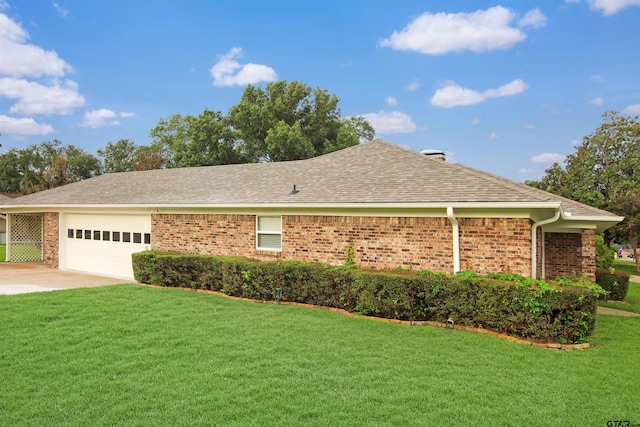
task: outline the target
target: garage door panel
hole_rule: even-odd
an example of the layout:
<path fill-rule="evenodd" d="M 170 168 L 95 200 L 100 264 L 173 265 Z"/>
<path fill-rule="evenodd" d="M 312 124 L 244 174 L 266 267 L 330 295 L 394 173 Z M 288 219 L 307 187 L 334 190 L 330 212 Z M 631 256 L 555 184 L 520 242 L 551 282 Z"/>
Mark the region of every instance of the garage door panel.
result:
<path fill-rule="evenodd" d="M 133 278 L 133 272 L 131 264 L 131 254 L 150 248 L 150 236 L 151 220 L 149 215 L 111 215 L 67 214 L 65 220 L 64 250 L 62 251 L 61 268 L 127 278 Z"/>

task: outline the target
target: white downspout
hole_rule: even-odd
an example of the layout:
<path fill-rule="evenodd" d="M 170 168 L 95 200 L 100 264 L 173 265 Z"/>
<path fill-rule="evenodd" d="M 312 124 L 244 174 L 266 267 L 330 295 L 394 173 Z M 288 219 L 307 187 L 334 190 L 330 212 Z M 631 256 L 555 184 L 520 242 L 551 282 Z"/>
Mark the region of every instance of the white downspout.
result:
<path fill-rule="evenodd" d="M 553 217 L 536 222 L 532 225 L 531 234 L 531 246 L 532 250 L 531 257 L 531 279 L 537 279 L 537 230 L 540 226 L 555 222 L 559 219 L 561 213 L 560 208 L 557 208 L 555 213 Z"/>
<path fill-rule="evenodd" d="M 11 215 L 9 214 L 5 214 L 7 215 L 2 215 L 5 217 L 6 221 L 6 256 L 5 261 L 10 263 L 11 259 Z"/>
<path fill-rule="evenodd" d="M 454 274 L 460 271 L 460 251 L 459 230 L 459 226 L 458 222 L 456 218 L 452 207 L 447 207 L 447 217 L 452 224 L 453 240 L 453 254 Z"/>

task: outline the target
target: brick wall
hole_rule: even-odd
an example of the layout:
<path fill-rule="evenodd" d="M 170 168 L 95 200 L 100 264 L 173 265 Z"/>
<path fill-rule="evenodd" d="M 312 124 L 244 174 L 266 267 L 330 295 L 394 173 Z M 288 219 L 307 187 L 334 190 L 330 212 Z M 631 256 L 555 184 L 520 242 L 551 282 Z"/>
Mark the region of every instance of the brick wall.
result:
<path fill-rule="evenodd" d="M 579 233 L 545 233 L 545 271 L 547 280 L 573 274 L 586 274 L 588 278 L 595 281 L 595 230 L 586 229 Z"/>
<path fill-rule="evenodd" d="M 188 214 L 152 214 L 152 223 L 151 227 L 153 247 L 161 251 L 209 255 L 217 255 L 255 257 L 255 215 Z"/>
<path fill-rule="evenodd" d="M 59 268 L 59 213 L 55 212 L 45 212 L 43 215 L 43 260 L 45 265 L 55 268 Z"/>
<path fill-rule="evenodd" d="M 529 277 L 531 273 L 531 224 L 529 219 L 520 218 L 459 218 L 460 234 L 460 244 L 461 270 L 471 270 L 480 274 L 508 272 L 520 274 Z"/>
<path fill-rule="evenodd" d="M 452 229 L 447 218 L 387 217 L 315 216 L 284 216 L 283 221 L 283 254 L 285 258 L 339 265 L 345 262 L 346 251 L 350 243 L 354 244 L 355 253 L 354 260 L 356 264 L 363 267 L 381 269 L 393 269 L 398 267 L 420 269 L 427 269 L 438 272 L 453 273 L 452 236 Z"/>
<path fill-rule="evenodd" d="M 453 248 L 452 227 L 447 218 L 320 216 L 282 216 L 283 239 L 281 252 L 261 251 L 255 249 L 255 215 L 193 214 L 153 214 L 152 219 L 152 239 L 154 248 L 163 251 L 248 257 L 261 260 L 290 259 L 340 265 L 344 263 L 348 245 L 353 242 L 355 252 L 354 261 L 358 266 L 381 269 L 393 269 L 398 267 L 429 270 L 449 273 L 453 272 Z M 460 218 L 461 268 L 481 273 L 496 272 L 512 272 L 530 276 L 530 223 L 528 219 L 478 219 Z"/>

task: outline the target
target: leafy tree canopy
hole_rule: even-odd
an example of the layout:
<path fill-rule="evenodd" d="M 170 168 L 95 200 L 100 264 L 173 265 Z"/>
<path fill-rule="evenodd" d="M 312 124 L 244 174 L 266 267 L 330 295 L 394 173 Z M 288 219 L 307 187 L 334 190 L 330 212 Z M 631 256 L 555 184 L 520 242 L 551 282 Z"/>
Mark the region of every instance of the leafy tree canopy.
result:
<path fill-rule="evenodd" d="M 64 146 L 57 140 L 30 146 L 24 149 L 11 149 L 0 156 L 0 192 L 29 193 L 88 178 L 99 174 L 165 168 L 203 166 L 268 161 L 280 161 L 304 159 L 320 155 L 358 144 L 363 140 L 372 140 L 375 135 L 373 127 L 361 116 L 341 119 L 337 97 L 320 88 L 313 89 L 309 86 L 295 81 L 280 81 L 267 84 L 264 88 L 251 85 L 247 86 L 238 104 L 232 107 L 226 116 L 220 112 L 206 109 L 198 116 L 175 114 L 167 118 L 161 118 L 149 134 L 152 139 L 150 146 L 139 146 L 127 139 L 109 142 L 97 152 L 99 159 L 72 145 Z"/>
<path fill-rule="evenodd" d="M 609 231 L 606 236 L 608 241 L 615 237 L 621 242 L 632 242 L 634 234 L 640 235 L 640 231 L 635 229 L 640 226 L 640 126 L 639 116 L 632 117 L 618 114 L 614 111 L 608 111 L 603 114 L 603 123 L 592 133 L 584 137 L 582 144 L 576 147 L 576 152 L 567 156 L 564 165 L 556 163 L 547 170 L 545 176 L 539 181 L 528 181 L 527 184 L 589 205 L 625 216 L 624 222 Z"/>
<path fill-rule="evenodd" d="M 55 187 L 82 180 L 101 174 L 101 163 L 96 157 L 73 145 L 63 146 L 60 141 L 54 139 L 50 142 L 44 142 L 21 149 L 12 148 L 0 156 L 0 192 L 29 194 L 33 192 Z"/>

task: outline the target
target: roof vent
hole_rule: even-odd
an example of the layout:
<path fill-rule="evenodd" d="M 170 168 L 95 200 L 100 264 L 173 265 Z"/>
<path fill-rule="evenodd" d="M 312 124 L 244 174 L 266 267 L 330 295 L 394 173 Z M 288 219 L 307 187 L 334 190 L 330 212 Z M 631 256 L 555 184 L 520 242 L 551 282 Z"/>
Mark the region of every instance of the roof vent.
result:
<path fill-rule="evenodd" d="M 420 151 L 420 153 L 426 156 L 438 159 L 444 161 L 446 160 L 446 155 L 444 151 L 431 149 L 424 149 Z"/>

